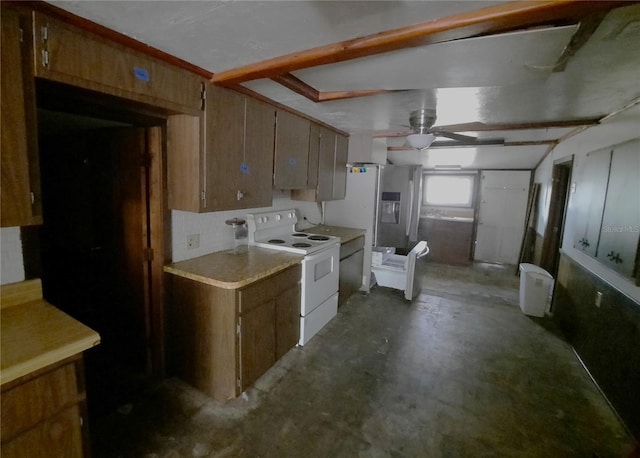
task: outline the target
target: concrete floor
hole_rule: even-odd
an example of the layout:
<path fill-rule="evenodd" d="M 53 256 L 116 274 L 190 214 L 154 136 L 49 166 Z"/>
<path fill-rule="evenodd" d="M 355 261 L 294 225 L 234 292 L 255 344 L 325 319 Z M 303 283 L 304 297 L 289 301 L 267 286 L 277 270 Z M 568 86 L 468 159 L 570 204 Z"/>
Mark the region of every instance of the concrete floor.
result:
<path fill-rule="evenodd" d="M 512 268 L 479 263 L 469 268 L 428 264 L 421 295 L 409 304 L 398 291 L 377 287 L 368 295 L 355 295 L 339 311 L 338 316 L 305 347 L 293 349 L 241 397 L 221 404 L 176 379 L 167 380 L 136 401 L 92 424 L 94 457 L 134 456 L 139 457 L 243 456 L 252 457 L 625 457 L 632 451 L 633 442 L 566 344 L 554 333 L 545 320 L 523 316 L 518 306 L 519 281 Z"/>

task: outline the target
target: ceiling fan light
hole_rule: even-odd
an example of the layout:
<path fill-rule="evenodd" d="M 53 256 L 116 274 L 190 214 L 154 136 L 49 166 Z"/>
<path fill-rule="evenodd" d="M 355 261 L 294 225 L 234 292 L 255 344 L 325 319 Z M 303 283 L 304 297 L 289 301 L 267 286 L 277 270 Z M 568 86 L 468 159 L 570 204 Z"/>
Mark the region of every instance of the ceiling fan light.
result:
<path fill-rule="evenodd" d="M 426 134 L 411 134 L 407 136 L 407 140 L 410 145 L 414 148 L 420 151 L 425 149 L 429 147 L 436 137 L 432 134 L 428 133 Z"/>

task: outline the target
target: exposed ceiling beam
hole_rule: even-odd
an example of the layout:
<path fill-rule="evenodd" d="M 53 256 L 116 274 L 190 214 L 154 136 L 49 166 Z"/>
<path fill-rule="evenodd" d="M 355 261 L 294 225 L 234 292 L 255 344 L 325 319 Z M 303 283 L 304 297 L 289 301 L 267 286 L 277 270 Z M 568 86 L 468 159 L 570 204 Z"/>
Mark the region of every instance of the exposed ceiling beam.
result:
<path fill-rule="evenodd" d="M 217 73 L 212 78 L 212 82 L 228 86 L 256 79 L 271 78 L 297 70 L 359 58 L 402 49 L 473 37 L 507 32 L 537 26 L 574 24 L 591 14 L 606 11 L 635 2 L 622 1 L 546 0 L 548 1 L 518 1 L 429 21 L 297 52 Z"/>
<path fill-rule="evenodd" d="M 337 100 L 354 98 L 374 95 L 405 91 L 403 90 L 367 90 L 345 91 L 320 91 L 316 89 L 290 73 L 276 76 L 270 79 L 316 103 Z"/>

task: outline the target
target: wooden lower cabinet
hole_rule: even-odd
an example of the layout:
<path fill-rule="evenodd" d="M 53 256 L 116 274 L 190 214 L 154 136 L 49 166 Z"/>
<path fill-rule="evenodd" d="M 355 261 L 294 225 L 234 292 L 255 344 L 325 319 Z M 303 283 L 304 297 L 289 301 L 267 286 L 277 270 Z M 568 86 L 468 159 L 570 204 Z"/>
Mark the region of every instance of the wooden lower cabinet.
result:
<path fill-rule="evenodd" d="M 297 265 L 240 289 L 225 289 L 168 273 L 170 293 L 167 352 L 169 370 L 200 390 L 219 400 L 226 400 L 237 396 L 248 388 L 298 342 L 300 313 L 300 284 L 301 266 Z"/>
<path fill-rule="evenodd" d="M 2 388 L 2 439 L 1 448 L 3 458 L 24 457 L 42 457 L 49 456 L 75 458 L 89 455 L 88 432 L 86 417 L 86 399 L 82 374 L 82 359 L 78 357 L 39 371 L 35 374 L 31 374 L 9 383 Z"/>

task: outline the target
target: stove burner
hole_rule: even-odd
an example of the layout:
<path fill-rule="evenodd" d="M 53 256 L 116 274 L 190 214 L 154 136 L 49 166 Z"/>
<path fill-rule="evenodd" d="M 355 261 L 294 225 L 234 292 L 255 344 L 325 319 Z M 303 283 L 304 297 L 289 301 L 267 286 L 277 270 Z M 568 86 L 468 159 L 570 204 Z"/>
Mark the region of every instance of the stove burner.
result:
<path fill-rule="evenodd" d="M 312 235 L 308 237 L 309 240 L 318 241 L 325 241 L 329 240 L 329 237 L 320 235 Z"/>
<path fill-rule="evenodd" d="M 311 247 L 311 244 L 302 242 L 300 242 L 292 244 L 293 247 L 298 248 L 306 248 Z"/>
<path fill-rule="evenodd" d="M 292 237 L 308 237 L 308 234 L 302 233 L 296 233 L 292 234 Z"/>
<path fill-rule="evenodd" d="M 271 239 L 270 241 L 269 239 L 267 243 L 274 244 L 284 244 L 285 242 L 284 240 L 278 239 Z"/>

